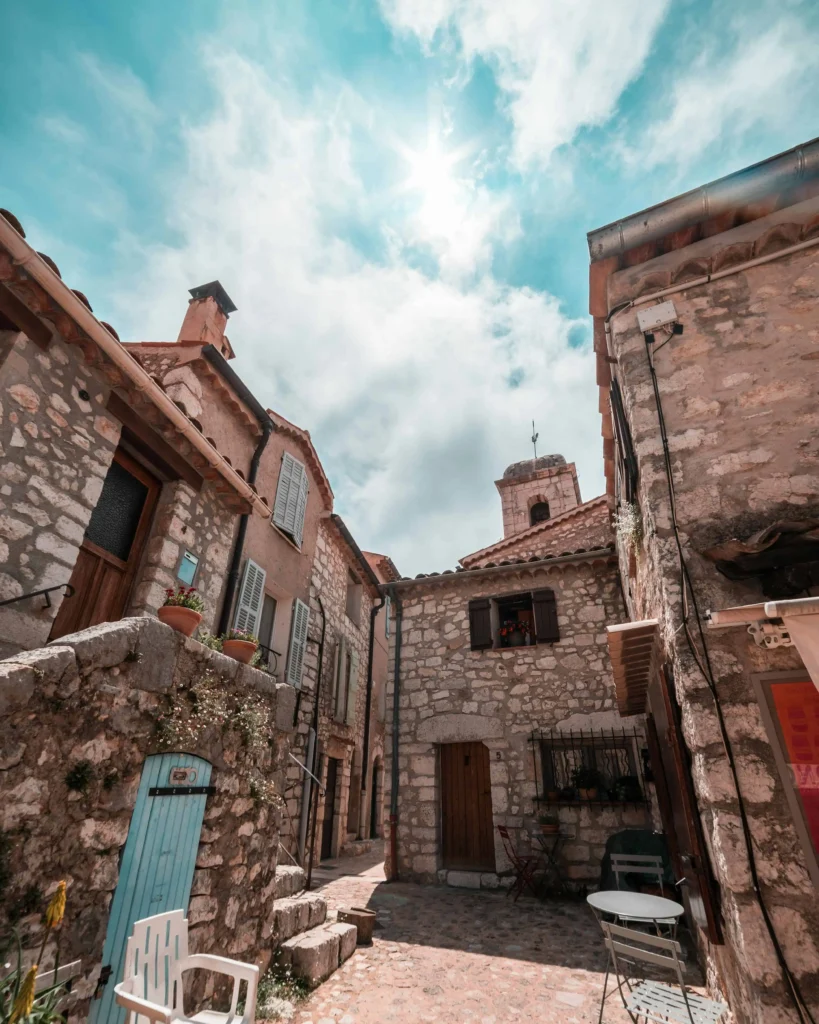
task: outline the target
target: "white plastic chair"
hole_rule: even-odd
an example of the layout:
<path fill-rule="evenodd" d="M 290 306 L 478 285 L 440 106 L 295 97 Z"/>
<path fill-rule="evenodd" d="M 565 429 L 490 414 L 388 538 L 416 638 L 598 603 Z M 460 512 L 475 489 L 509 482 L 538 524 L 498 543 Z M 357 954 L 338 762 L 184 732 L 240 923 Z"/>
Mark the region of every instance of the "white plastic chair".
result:
<path fill-rule="evenodd" d="M 127 1010 L 126 1024 L 172 1024 L 177 1021 L 191 1021 L 208 1024 L 254 1024 L 259 970 L 257 966 L 207 954 L 188 954 L 188 922 L 181 909 L 136 921 L 127 945 L 123 981 L 114 987 L 116 1002 Z M 229 1013 L 205 1009 L 189 1018 L 184 1015 L 182 972 L 197 968 L 226 975 L 235 979 Z M 247 982 L 243 1015 L 236 1014 L 242 980 Z"/>
<path fill-rule="evenodd" d="M 683 977 L 686 967 L 681 958 L 681 946 L 676 940 L 632 930 L 601 921 L 609 956 L 598 1023 L 601 1024 L 609 976 L 613 967 L 623 1005 L 634 1024 L 639 1024 L 639 1018 L 661 1024 L 718 1024 L 728 1009 L 726 1004 L 686 991 Z M 633 984 L 629 974 L 621 968 L 621 957 L 631 966 L 636 960 L 674 972 L 679 988 L 661 982 L 643 979 Z"/>
<path fill-rule="evenodd" d="M 656 880 L 658 886 L 662 891 L 664 879 L 664 869 L 662 857 L 655 855 L 622 854 L 611 853 L 611 867 L 614 874 L 617 889 L 621 890 L 621 875 L 634 874 L 640 874 Z M 676 936 L 677 918 L 669 918 L 656 921 L 629 915 L 617 915 L 619 921 L 654 925 L 659 934 L 659 925 L 664 925 L 670 928 L 672 937 Z"/>

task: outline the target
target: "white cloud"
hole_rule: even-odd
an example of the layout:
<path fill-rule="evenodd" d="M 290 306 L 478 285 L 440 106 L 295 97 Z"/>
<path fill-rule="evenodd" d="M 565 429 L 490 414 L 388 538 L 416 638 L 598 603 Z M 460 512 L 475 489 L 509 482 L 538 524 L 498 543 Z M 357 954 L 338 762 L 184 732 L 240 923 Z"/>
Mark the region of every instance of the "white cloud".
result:
<path fill-rule="evenodd" d="M 819 83 L 815 57 L 819 40 L 806 24 L 791 18 L 785 18 L 761 31 L 757 20 L 741 23 L 734 46 L 726 47 L 726 38 L 735 34 L 727 29 L 720 39 L 720 51 L 712 46 L 703 50 L 683 74 L 676 78 L 669 96 L 662 104 L 668 115 L 657 118 L 639 137 L 636 145 L 622 150 L 627 162 L 642 168 L 668 164 L 683 168 L 692 164 L 712 147 L 735 144 L 755 132 L 759 135 L 787 124 L 795 126 L 802 102 L 812 118 L 816 88 Z"/>
<path fill-rule="evenodd" d="M 641 72 L 655 34 L 665 14 L 669 0 L 619 0 L 603 4 L 598 0 L 451 0 L 380 0 L 383 13 L 394 30 L 414 33 L 427 46 L 451 44 L 454 39 L 467 63 L 480 56 L 493 67 L 499 87 L 505 92 L 514 129 L 513 158 L 520 168 L 546 163 L 556 148 L 572 141 L 580 127 L 604 124 L 613 114 L 623 89 Z"/>
<path fill-rule="evenodd" d="M 155 129 L 161 113 L 152 101 L 142 80 L 129 67 L 104 63 L 94 53 L 81 53 L 78 59 L 87 81 L 94 91 L 109 120 L 124 128 L 128 134 L 135 133 L 142 145 L 147 147 L 152 144 Z"/>
<path fill-rule="evenodd" d="M 454 261 L 458 268 L 439 277 L 416 269 L 408 254 L 419 230 L 411 214 L 390 220 L 388 256 L 376 259 L 350 244 L 342 230 L 333 227 L 338 210 L 356 210 L 364 200 L 379 209 L 389 205 L 382 196 L 368 194 L 357 171 L 357 146 L 378 147 L 388 134 L 358 96 L 339 88 L 301 100 L 257 67 L 233 54 L 211 59 L 212 85 L 220 100 L 207 120 L 185 132 L 186 171 L 167 187 L 169 228 L 178 243 L 161 246 L 123 237 L 121 258 L 137 287 L 108 294 L 118 309 L 116 322 L 132 338 L 175 338 L 189 287 L 218 276 L 239 307 L 228 328 L 238 355 L 235 366 L 261 400 L 310 430 L 334 485 L 338 507 L 363 547 L 390 552 L 404 572 L 452 567 L 460 555 L 494 541 L 500 534 L 500 503 L 493 484 L 508 463 L 527 456 L 531 418 L 537 419 L 543 446 L 578 459 L 588 498 L 601 489 L 599 423 L 591 352 L 568 348 L 570 322 L 550 295 L 504 286 L 492 278 L 484 247 L 503 216 L 475 183 L 458 184 L 460 201 L 485 209 L 472 241 L 461 251 L 458 235 L 437 242 L 439 261 Z M 512 374 L 522 379 L 514 391 L 507 384 Z"/>

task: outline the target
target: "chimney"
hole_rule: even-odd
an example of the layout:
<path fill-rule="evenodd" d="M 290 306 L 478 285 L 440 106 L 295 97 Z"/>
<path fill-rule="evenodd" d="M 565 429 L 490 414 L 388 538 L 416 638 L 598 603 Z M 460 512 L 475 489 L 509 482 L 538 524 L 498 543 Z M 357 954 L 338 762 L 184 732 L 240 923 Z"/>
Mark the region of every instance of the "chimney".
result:
<path fill-rule="evenodd" d="M 219 281 L 212 282 L 190 289 L 191 299 L 176 342 L 181 345 L 202 345 L 211 344 L 227 359 L 233 358 L 234 354 L 229 341 L 224 332 L 229 315 L 237 309 Z"/>

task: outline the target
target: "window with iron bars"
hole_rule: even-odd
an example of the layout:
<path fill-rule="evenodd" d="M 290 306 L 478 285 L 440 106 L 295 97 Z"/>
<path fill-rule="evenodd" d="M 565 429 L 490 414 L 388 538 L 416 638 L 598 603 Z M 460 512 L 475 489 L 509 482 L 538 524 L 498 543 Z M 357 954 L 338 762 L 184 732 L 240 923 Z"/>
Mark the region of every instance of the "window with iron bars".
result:
<path fill-rule="evenodd" d="M 593 803 L 644 804 L 646 800 L 646 782 L 650 780 L 646 771 L 647 752 L 641 735 L 635 731 L 613 730 L 581 730 L 575 731 L 535 730 L 531 737 L 536 783 L 536 798 L 539 804 Z"/>

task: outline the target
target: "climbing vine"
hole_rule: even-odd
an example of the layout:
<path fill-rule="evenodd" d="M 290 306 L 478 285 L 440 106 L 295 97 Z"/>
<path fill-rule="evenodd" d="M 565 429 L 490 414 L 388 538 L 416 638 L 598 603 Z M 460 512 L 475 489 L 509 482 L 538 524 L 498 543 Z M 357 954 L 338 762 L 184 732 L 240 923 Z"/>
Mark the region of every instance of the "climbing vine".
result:
<path fill-rule="evenodd" d="M 235 746 L 226 746 L 237 758 L 236 772 L 248 781 L 251 797 L 261 803 L 283 806 L 283 801 L 270 777 L 275 719 L 269 700 L 260 692 L 231 690 L 229 681 L 220 678 L 210 669 L 190 687 L 181 688 L 170 695 L 168 707 L 157 722 L 157 741 L 163 749 L 194 749 L 208 731 L 218 728 L 223 734 L 234 733 L 238 740 Z"/>

